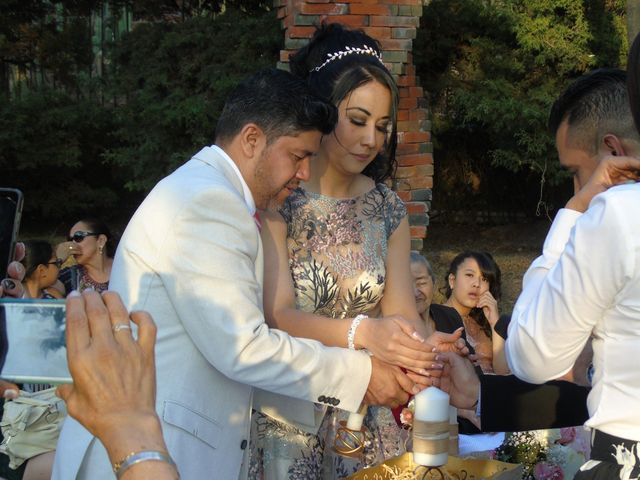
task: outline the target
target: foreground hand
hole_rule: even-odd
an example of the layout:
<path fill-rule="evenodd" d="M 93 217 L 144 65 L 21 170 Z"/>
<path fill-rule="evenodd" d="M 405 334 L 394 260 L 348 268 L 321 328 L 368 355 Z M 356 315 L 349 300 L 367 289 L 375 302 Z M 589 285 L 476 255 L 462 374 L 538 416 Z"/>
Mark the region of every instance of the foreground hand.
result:
<path fill-rule="evenodd" d="M 129 315 L 116 292 L 106 292 L 103 296 L 93 291 L 86 291 L 82 295 L 72 291 L 66 302 L 67 326 L 66 331 L 67 357 L 74 384 L 58 386 L 57 393 L 67 404 L 68 413 L 80 422 L 93 434 L 101 439 L 113 461 L 118 461 L 131 452 L 142 449 L 166 450 L 155 408 L 155 374 L 154 351 L 156 328 L 149 314 L 145 312 L 136 312 Z M 113 332 L 113 325 L 130 325 L 129 318 L 138 326 L 138 340 L 134 340 L 130 328 Z"/>
<path fill-rule="evenodd" d="M 449 393 L 451 404 L 460 409 L 470 409 L 475 408 L 478 398 L 480 385 L 480 381 L 471 362 L 468 359 L 451 352 L 438 354 L 438 360 L 445 362 L 444 373 L 440 380 L 442 389 Z"/>
<path fill-rule="evenodd" d="M 594 196 L 605 191 L 611 187 L 629 182 L 637 182 L 640 178 L 640 160 L 633 157 L 615 156 L 610 156 L 600 161 L 594 172 L 587 182 L 566 204 L 566 208 L 575 210 L 581 212 L 585 212 Z"/>
<path fill-rule="evenodd" d="M 410 394 L 416 394 L 422 389 L 415 385 L 413 381 L 398 367 L 387 364 L 381 361 L 375 357 L 371 357 L 372 367 L 372 372 L 367 391 L 363 400 L 365 404 L 372 405 L 382 405 L 394 408 L 407 402 Z"/>
<path fill-rule="evenodd" d="M 23 296 L 24 290 L 21 283 L 24 277 L 25 271 L 23 266 L 20 262 L 25 254 L 25 247 L 23 243 L 17 241 L 15 248 L 15 253 L 14 257 L 15 261 L 11 262 L 8 266 L 7 271 L 8 278 L 3 279 L 0 283 L 0 298 L 6 296 L 16 298 L 20 298 Z"/>
<path fill-rule="evenodd" d="M 367 349 L 373 356 L 382 361 L 393 365 L 397 365 L 420 374 L 426 374 L 428 369 L 431 369 L 435 361 L 435 356 L 431 346 L 427 345 L 424 338 L 419 334 L 411 322 L 398 315 L 394 315 L 381 318 L 364 318 L 356 331 L 355 343 L 358 347 Z"/>

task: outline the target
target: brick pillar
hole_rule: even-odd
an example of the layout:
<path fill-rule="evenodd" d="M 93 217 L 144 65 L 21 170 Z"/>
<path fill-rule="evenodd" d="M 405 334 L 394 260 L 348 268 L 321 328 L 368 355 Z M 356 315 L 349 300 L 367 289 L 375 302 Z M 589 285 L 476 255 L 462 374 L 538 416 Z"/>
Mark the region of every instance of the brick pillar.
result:
<path fill-rule="evenodd" d="M 314 31 L 314 26 L 324 20 L 342 23 L 351 27 L 361 29 L 380 42 L 384 62 L 396 79 L 400 94 L 398 118 L 398 144 L 397 157 L 399 166 L 393 187 L 407 204 L 412 240 L 412 249 L 422 250 L 428 224 L 433 180 L 433 157 L 427 105 L 413 63 L 411 50 L 422 11 L 422 0 L 344 0 L 338 3 L 327 0 L 275 0 L 275 6 L 285 32 L 285 49 L 281 51 L 279 67 L 285 68 L 290 54 L 307 43 Z"/>

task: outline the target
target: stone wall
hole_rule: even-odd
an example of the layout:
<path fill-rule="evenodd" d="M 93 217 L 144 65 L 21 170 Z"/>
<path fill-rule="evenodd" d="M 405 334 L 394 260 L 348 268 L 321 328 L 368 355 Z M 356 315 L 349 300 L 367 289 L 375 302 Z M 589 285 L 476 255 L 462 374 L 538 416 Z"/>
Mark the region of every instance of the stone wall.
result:
<path fill-rule="evenodd" d="M 340 2 L 332 2 L 328 0 L 275 0 L 275 5 L 284 30 L 285 46 L 280 55 L 280 66 L 285 68 L 290 54 L 306 44 L 314 31 L 314 26 L 324 21 L 342 23 L 351 27 L 361 29 L 380 42 L 384 62 L 396 79 L 400 93 L 400 102 L 398 116 L 398 144 L 397 157 L 399 166 L 393 187 L 407 204 L 412 238 L 412 248 L 418 250 L 422 249 L 427 230 L 433 180 L 433 162 L 429 115 L 425 98 L 413 65 L 412 45 L 423 9 L 422 0 L 347 0 Z"/>

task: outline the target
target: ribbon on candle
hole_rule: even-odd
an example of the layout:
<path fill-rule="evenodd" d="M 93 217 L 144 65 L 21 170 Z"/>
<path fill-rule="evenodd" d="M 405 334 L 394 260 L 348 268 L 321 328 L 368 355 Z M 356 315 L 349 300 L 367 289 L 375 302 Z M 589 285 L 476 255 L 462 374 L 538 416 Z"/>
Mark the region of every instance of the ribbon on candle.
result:
<path fill-rule="evenodd" d="M 457 423 L 455 424 L 449 424 L 449 446 L 448 451 L 449 455 L 459 455 L 459 428 Z"/>
<path fill-rule="evenodd" d="M 414 436 L 431 436 L 447 434 L 448 436 L 449 430 L 449 425 L 448 421 L 434 422 L 425 421 L 414 419 L 413 428 Z"/>
<path fill-rule="evenodd" d="M 449 425 L 448 421 L 436 422 L 429 422 L 414 419 L 413 430 L 413 452 L 418 453 L 422 453 L 436 455 L 448 452 L 449 446 Z"/>

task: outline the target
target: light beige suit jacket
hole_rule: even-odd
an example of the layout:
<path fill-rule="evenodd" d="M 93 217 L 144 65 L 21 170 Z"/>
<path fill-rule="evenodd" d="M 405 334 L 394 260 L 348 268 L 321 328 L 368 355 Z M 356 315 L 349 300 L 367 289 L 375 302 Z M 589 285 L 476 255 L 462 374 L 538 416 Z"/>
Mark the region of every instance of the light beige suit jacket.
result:
<path fill-rule="evenodd" d="M 264 320 L 262 301 L 263 271 L 262 244 L 254 220 L 249 212 L 239 176 L 214 148 L 206 147 L 180 168 L 157 184 L 133 216 L 120 242 L 113 267 L 110 288 L 119 292 L 127 308 L 149 310 L 159 327 L 156 349 L 158 395 L 157 407 L 170 453 L 176 462 L 183 480 L 235 479 L 243 476 L 245 471 L 253 387 L 303 399 L 333 404 L 348 410 L 357 410 L 366 390 L 371 372 L 371 361 L 365 353 L 326 347 L 315 341 L 293 338 L 281 331 L 268 328 Z M 78 424 L 70 418 L 63 427 L 54 469 L 54 480 L 88 479 L 92 480 L 113 479 L 103 446 Z"/>

